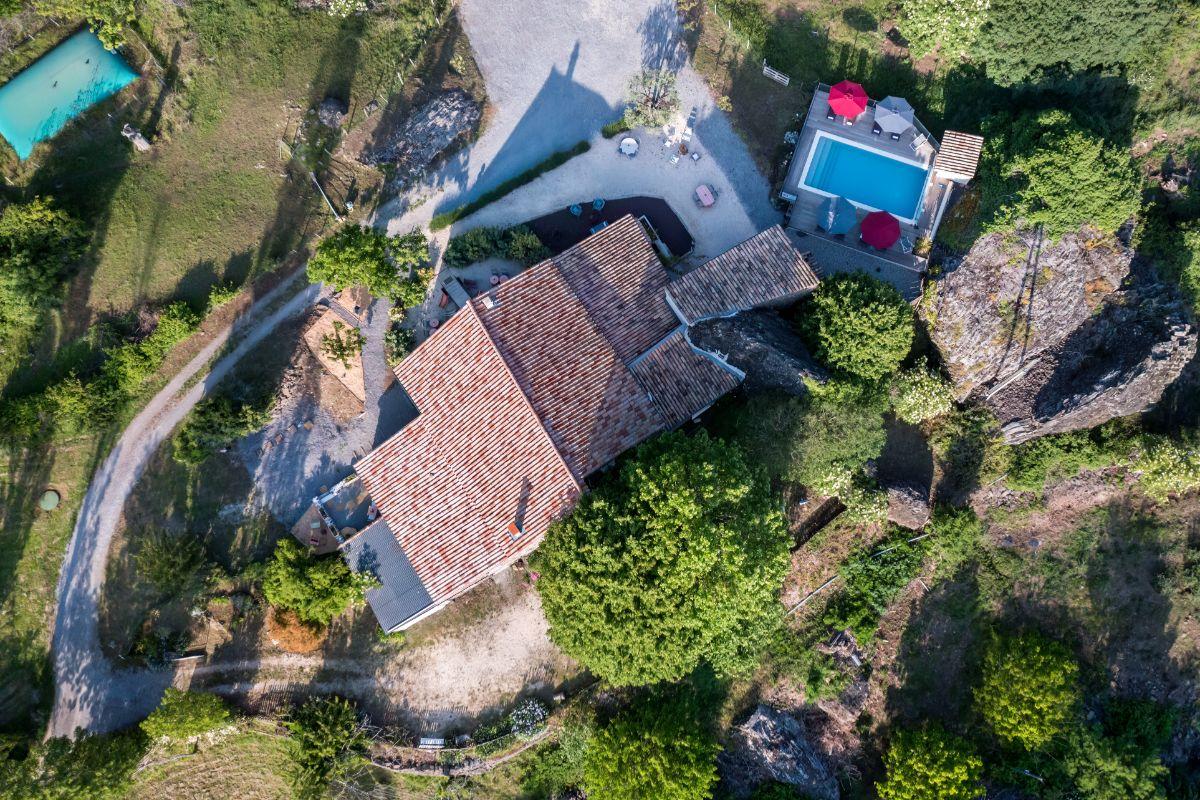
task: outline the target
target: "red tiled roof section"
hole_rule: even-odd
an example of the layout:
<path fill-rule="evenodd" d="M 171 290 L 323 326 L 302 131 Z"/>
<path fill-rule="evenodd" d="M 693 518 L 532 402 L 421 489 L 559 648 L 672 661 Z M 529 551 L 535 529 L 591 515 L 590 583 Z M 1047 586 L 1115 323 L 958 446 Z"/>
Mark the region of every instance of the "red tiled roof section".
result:
<path fill-rule="evenodd" d="M 777 225 L 754 236 L 671 283 L 668 290 L 671 299 L 689 324 L 716 317 L 726 316 L 760 306 L 796 299 L 818 287 L 818 278 L 789 240 L 782 228 Z"/>
<path fill-rule="evenodd" d="M 663 428 L 665 422 L 609 342 L 594 326 L 592 318 L 558 269 L 555 261 L 547 261 L 500 285 L 492 308 L 478 301 L 475 308 L 538 415 L 578 479 L 614 460 L 620 453 Z"/>
<path fill-rule="evenodd" d="M 669 426 L 679 425 L 703 410 L 739 384 L 741 378 L 730 369 L 718 364 L 713 356 L 697 352 L 687 339 L 683 329 L 679 329 L 634 362 L 631 369 L 666 418 Z"/>
<path fill-rule="evenodd" d="M 473 308 L 466 307 L 401 363 L 395 372 L 421 412 L 419 416 L 354 467 L 435 603 L 452 597 L 478 582 L 500 565 L 533 546 L 543 536 L 550 523 L 573 504 L 581 489 L 543 428 Z M 506 528 L 514 521 L 522 525 L 523 535 L 514 540 Z"/>
<path fill-rule="evenodd" d="M 612 346 L 621 362 L 628 363 L 660 340 L 679 323 L 665 302 L 664 293 L 669 278 L 640 222 L 627 215 L 555 257 L 553 261 L 587 311 L 595 328 Z"/>

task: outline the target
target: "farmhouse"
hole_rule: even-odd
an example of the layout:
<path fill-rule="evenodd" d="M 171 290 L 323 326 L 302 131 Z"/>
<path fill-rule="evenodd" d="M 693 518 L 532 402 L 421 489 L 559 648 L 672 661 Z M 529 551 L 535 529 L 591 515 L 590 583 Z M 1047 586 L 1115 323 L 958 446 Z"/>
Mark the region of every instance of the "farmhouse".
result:
<path fill-rule="evenodd" d="M 554 520 L 569 510 L 585 488 L 585 479 L 637 443 L 698 416 L 745 377 L 718 353 L 705 351 L 689 341 L 689 325 L 759 306 L 790 302 L 814 290 L 818 279 L 778 225 L 757 235 L 679 279 L 671 282 L 641 224 L 628 215 L 580 243 L 472 300 L 396 368 L 396 375 L 416 405 L 420 415 L 354 466 L 379 516 L 341 546 L 351 568 L 372 573 L 381 583 L 366 596 L 384 630 L 405 628 L 534 550 Z"/>

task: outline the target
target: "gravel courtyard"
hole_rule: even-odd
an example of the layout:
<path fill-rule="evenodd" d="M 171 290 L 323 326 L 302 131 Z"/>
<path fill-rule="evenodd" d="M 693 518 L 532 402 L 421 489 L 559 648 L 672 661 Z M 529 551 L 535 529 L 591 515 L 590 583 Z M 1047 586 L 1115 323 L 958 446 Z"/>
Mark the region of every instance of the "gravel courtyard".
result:
<path fill-rule="evenodd" d="M 713 256 L 783 218 L 769 203 L 769 186 L 699 75 L 685 61 L 673 0 L 632 0 L 619 6 L 600 0 L 566 3 L 550 0 L 463 0 L 461 14 L 494 107 L 492 120 L 482 136 L 421 185 L 380 209 L 376 221 L 394 234 L 428 224 L 435 213 L 455 207 L 581 140 L 590 140 L 593 149 L 455 225 L 453 233 L 481 225 L 510 225 L 593 197 L 615 198 L 643 195 L 665 198 L 695 236 L 697 256 Z M 693 107 L 697 112 L 693 147 L 703 155 L 698 163 L 688 159 L 671 166 L 659 132 L 635 131 L 642 150 L 634 160 L 616 154 L 618 139 L 606 140 L 598 134 L 601 126 L 620 117 L 628 79 L 644 66 L 677 68 L 682 121 Z M 697 209 L 692 194 L 699 183 L 708 183 L 718 191 L 716 207 Z"/>

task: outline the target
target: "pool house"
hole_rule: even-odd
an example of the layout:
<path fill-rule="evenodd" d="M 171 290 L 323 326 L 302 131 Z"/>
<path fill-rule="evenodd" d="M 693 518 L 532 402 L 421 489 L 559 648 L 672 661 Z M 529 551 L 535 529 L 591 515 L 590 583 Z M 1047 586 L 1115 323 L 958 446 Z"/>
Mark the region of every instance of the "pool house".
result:
<path fill-rule="evenodd" d="M 788 227 L 801 251 L 811 254 L 812 262 L 826 272 L 863 270 L 889 281 L 911 299 L 919 294 L 929 246 L 956 190 L 974 177 L 983 140 L 977 136 L 947 130 L 942 142 L 924 127 L 903 98 L 870 99 L 860 85 L 845 81 L 833 86 L 817 84 L 780 195 L 791 204 Z"/>

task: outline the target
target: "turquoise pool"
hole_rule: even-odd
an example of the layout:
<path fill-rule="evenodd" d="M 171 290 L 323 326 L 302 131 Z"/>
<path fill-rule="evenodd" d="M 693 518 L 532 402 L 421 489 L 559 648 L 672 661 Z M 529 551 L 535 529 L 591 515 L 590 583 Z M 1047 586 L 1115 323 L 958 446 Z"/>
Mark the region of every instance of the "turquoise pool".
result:
<path fill-rule="evenodd" d="M 0 89 L 0 133 L 22 160 L 28 157 L 37 143 L 52 138 L 70 121 L 96 103 L 114 94 L 137 78 L 138 74 L 117 55 L 105 49 L 96 36 L 85 30 L 70 37 L 25 69 Z"/>
<path fill-rule="evenodd" d="M 819 133 L 810 155 L 802 181 L 805 186 L 822 194 L 841 196 L 860 206 L 886 211 L 905 221 L 915 221 L 920 208 L 930 170 L 915 163 L 900 159 Z"/>

